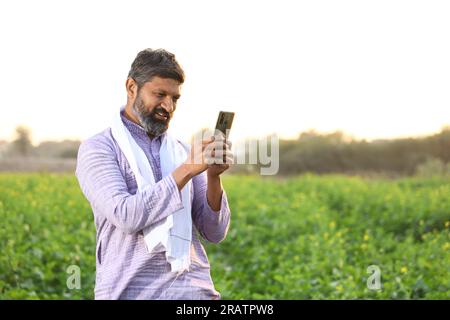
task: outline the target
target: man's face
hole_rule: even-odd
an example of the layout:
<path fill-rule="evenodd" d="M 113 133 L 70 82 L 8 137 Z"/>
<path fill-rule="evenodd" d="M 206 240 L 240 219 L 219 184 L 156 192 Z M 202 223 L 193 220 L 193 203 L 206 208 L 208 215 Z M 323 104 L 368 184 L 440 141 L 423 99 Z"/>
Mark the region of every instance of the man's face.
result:
<path fill-rule="evenodd" d="M 164 133 L 168 128 L 170 121 L 176 108 L 176 103 L 180 96 L 180 90 L 181 86 L 179 82 L 173 79 L 167 79 L 158 77 L 154 77 L 151 81 L 147 82 L 141 87 L 133 104 L 133 112 L 139 121 L 142 127 L 146 130 L 148 134 L 154 137 L 157 137 Z"/>

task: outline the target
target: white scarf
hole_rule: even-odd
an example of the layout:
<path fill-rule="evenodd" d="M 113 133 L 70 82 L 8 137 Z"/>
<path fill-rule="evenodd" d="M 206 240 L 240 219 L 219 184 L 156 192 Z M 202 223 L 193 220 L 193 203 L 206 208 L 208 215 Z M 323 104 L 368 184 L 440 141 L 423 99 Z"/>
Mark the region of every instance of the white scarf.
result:
<path fill-rule="evenodd" d="M 182 272 L 189 269 L 190 261 L 190 249 L 192 234 L 191 201 L 191 196 L 192 184 L 190 180 L 181 190 L 183 208 L 173 213 L 163 220 L 144 229 L 144 238 L 148 251 L 152 252 L 154 248 L 161 244 L 166 249 L 166 259 L 170 263 L 172 272 Z M 111 126 L 112 134 L 125 156 L 136 179 L 138 190 L 142 190 L 147 186 L 156 184 L 152 169 L 144 152 L 138 145 L 124 124 L 121 117 L 122 107 L 119 113 L 117 112 Z M 177 140 L 168 133 L 162 137 L 160 152 L 160 159 L 162 174 L 162 178 L 172 173 L 175 168 L 185 161 L 187 157 L 187 152 L 178 140 Z"/>

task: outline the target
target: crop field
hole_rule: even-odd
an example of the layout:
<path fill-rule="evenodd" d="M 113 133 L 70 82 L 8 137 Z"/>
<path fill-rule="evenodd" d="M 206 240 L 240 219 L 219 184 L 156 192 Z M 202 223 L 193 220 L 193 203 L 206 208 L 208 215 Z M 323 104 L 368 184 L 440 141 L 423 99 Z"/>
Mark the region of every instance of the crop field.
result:
<path fill-rule="evenodd" d="M 450 241 L 449 237 L 450 217 L 450 178 L 369 179 L 336 175 L 304 175 L 283 180 L 248 176 L 230 176 L 223 177 L 232 213 L 232 220 L 227 238 L 219 244 L 205 243 L 212 270 L 213 280 L 223 299 L 450 299 Z M 92 299 L 95 279 L 95 230 L 91 209 L 81 192 L 74 176 L 67 174 L 16 174 L 1 173 L 0 181 L 0 299 Z M 81 277 L 78 289 L 68 286 L 71 265 L 79 268 Z"/>

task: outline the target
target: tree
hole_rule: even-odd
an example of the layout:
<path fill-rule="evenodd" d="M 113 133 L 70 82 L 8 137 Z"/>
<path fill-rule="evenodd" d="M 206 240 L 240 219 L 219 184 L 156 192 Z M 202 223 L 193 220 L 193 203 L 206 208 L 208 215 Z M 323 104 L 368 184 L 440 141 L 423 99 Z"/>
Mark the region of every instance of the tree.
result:
<path fill-rule="evenodd" d="M 30 155 L 32 149 L 31 136 L 31 130 L 24 126 L 18 126 L 16 129 L 16 138 L 13 142 L 13 146 L 14 150 L 18 155 L 23 156 L 25 157 Z"/>

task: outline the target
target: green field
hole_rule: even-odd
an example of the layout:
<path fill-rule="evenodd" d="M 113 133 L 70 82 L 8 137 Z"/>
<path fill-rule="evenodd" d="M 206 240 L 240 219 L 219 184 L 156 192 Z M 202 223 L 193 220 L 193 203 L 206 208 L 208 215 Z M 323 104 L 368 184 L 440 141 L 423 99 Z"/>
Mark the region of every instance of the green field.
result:
<path fill-rule="evenodd" d="M 224 182 L 232 211 L 232 220 L 227 239 L 218 245 L 207 244 L 206 248 L 212 267 L 212 276 L 224 299 L 450 299 L 449 253 L 450 195 L 450 179 L 441 178 L 389 180 L 365 179 L 353 177 L 304 175 L 286 180 L 265 179 L 254 177 L 226 176 Z M 37 174 L 0 174 L 0 299 L 92 299 L 95 275 L 95 230 L 90 206 L 84 198 L 74 177 L 69 175 Z M 81 289 L 68 290 L 66 269 L 71 265 L 78 265 L 81 271 Z M 368 290 L 366 283 L 368 277 L 367 268 L 371 265 L 377 265 L 381 272 L 381 290 Z"/>

